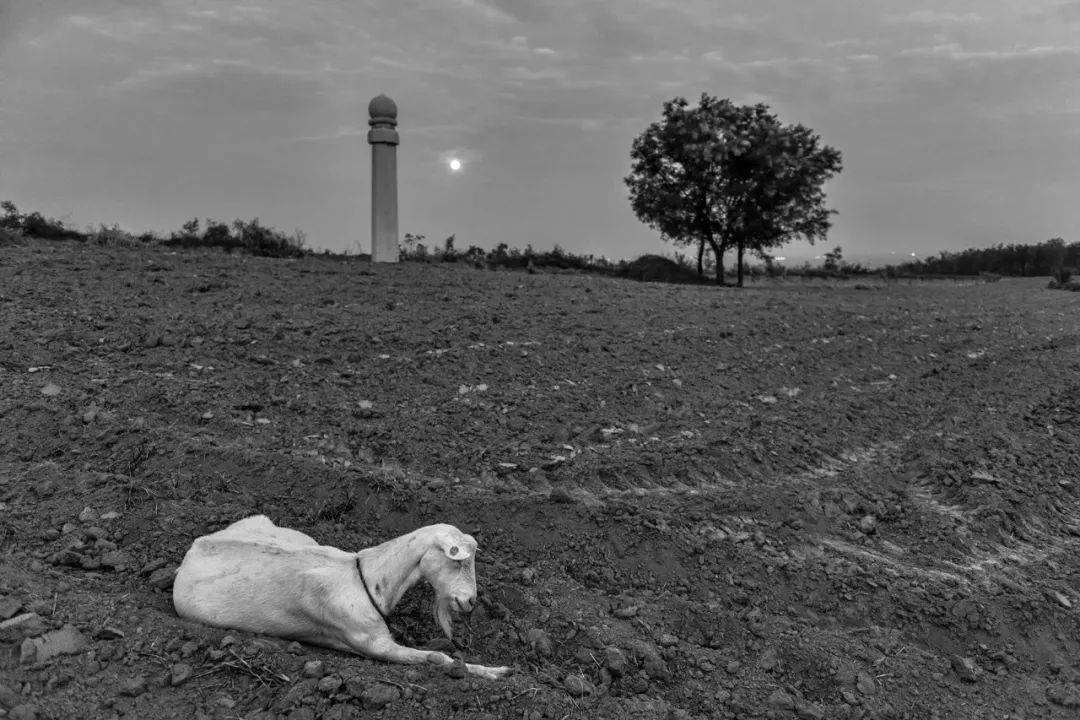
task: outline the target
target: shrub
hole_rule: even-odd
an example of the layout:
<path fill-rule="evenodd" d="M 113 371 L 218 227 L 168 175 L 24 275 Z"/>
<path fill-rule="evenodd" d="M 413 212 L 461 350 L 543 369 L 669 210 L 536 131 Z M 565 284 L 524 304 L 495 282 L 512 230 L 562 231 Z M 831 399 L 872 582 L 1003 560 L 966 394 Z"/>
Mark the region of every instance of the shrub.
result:
<path fill-rule="evenodd" d="M 456 262 L 458 258 L 458 254 L 456 251 L 454 246 L 455 242 L 455 235 L 451 235 L 444 240 L 444 248 L 442 256 L 443 261 L 448 262 Z"/>
<path fill-rule="evenodd" d="M 682 265 L 669 258 L 653 254 L 645 254 L 628 263 L 621 263 L 616 271 L 618 275 L 631 279 L 648 282 L 653 281 L 683 283 L 698 283 L 703 281 L 693 268 Z"/>
<path fill-rule="evenodd" d="M 402 241 L 399 242 L 399 259 L 402 261 L 421 261 L 426 262 L 430 260 L 427 253 L 427 247 L 423 242 L 427 236 L 419 234 L 406 233 Z"/>
<path fill-rule="evenodd" d="M 288 236 L 277 230 L 259 224 L 258 217 L 251 221 L 246 223 L 240 220 L 234 221 L 234 228 L 239 238 L 239 246 L 252 255 L 268 257 L 300 257 L 306 254 L 304 247 L 306 239 L 302 231 L 296 230 L 292 236 Z"/>
<path fill-rule="evenodd" d="M 221 247 L 227 252 L 240 250 L 256 256 L 279 257 L 299 257 L 307 254 L 305 235 L 298 229 L 291 235 L 262 225 L 257 218 L 247 222 L 240 220 L 233 221 L 232 228 L 223 223 L 207 219 L 205 230 L 200 230 L 200 224 L 196 217 L 182 225 L 181 231 L 172 233 L 163 244 L 174 247 Z"/>
<path fill-rule="evenodd" d="M 16 206 L 10 201 L 6 200 L 0 203 L 0 208 L 5 212 L 0 219 L 0 228 L 12 230 L 20 230 L 22 226 L 22 218 L 19 214 Z"/>
<path fill-rule="evenodd" d="M 0 220 L 0 228 L 20 231 L 22 236 L 33 238 L 52 239 L 66 239 L 85 240 L 85 236 L 81 233 L 66 227 L 61 221 L 45 217 L 40 212 L 33 212 L 27 215 L 21 215 L 12 201 L 3 201 L 0 206 L 4 213 Z"/>
<path fill-rule="evenodd" d="M 227 253 L 240 247 L 240 243 L 239 238 L 232 235 L 227 224 L 207 219 L 206 229 L 203 233 L 201 240 L 202 245 L 210 247 L 223 247 Z"/>
<path fill-rule="evenodd" d="M 135 248 L 140 244 L 138 239 L 129 233 L 119 228 L 117 224 L 110 226 L 100 224 L 96 230 L 91 229 L 87 234 L 87 239 L 95 244 L 103 246 L 115 246 L 129 248 Z"/>

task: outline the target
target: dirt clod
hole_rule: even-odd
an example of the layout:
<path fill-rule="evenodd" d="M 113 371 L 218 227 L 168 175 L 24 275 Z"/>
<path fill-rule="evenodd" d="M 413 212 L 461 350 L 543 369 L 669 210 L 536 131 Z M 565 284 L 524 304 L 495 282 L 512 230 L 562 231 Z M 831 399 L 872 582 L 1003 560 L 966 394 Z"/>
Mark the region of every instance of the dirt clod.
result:
<path fill-rule="evenodd" d="M 22 601 L 12 597 L 0 597 L 0 621 L 5 621 L 16 615 L 23 606 Z"/>
<path fill-rule="evenodd" d="M 373 683 L 364 689 L 361 695 L 361 701 L 365 710 L 380 710 L 400 699 L 400 692 L 396 687 L 383 683 Z"/>
<path fill-rule="evenodd" d="M 306 678 L 321 678 L 325 672 L 325 666 L 323 661 L 319 660 L 311 660 L 304 663 L 301 675 Z"/>
<path fill-rule="evenodd" d="M 1049 701 L 1056 705 L 1071 709 L 1080 708 L 1080 693 L 1075 686 L 1069 686 L 1062 684 L 1050 685 L 1046 692 L 1046 696 Z"/>
<path fill-rule="evenodd" d="M 121 680 L 118 686 L 118 691 L 120 695 L 136 697 L 146 692 L 147 688 L 147 677 L 141 674 Z"/>
<path fill-rule="evenodd" d="M 823 720 L 826 716 L 824 709 L 816 703 L 799 700 L 796 703 L 796 713 L 798 717 L 807 720 Z"/>
<path fill-rule="evenodd" d="M 772 708 L 787 711 L 795 710 L 796 700 L 792 695 L 781 689 L 777 689 L 770 694 L 767 700 L 767 704 Z"/>
<path fill-rule="evenodd" d="M 552 502 L 564 504 L 572 504 L 576 502 L 574 495 L 570 493 L 567 489 L 561 486 L 557 486 L 552 488 L 549 494 L 549 498 Z"/>
<path fill-rule="evenodd" d="M 0 682 L 0 708 L 7 710 L 20 703 L 20 697 L 14 689 L 2 682 Z"/>
<path fill-rule="evenodd" d="M 191 678 L 193 674 L 193 668 L 187 663 L 179 662 L 173 664 L 170 669 L 170 685 L 175 686 L 181 685 Z"/>
<path fill-rule="evenodd" d="M 47 626 L 44 620 L 36 613 L 28 612 L 10 618 L 0 623 L 0 643 L 19 643 L 25 639 L 39 635 L 45 631 Z"/>
<path fill-rule="evenodd" d="M 165 590 L 171 588 L 175 579 L 176 567 L 165 567 L 153 571 L 148 578 L 148 583 L 152 586 L 160 590 Z"/>
<path fill-rule="evenodd" d="M 609 670 L 612 676 L 616 678 L 622 677 L 626 673 L 628 666 L 628 662 L 626 657 L 622 650 L 613 646 L 607 646 L 604 650 L 605 667 Z"/>
<path fill-rule="evenodd" d="M 776 647 L 770 647 L 765 649 L 759 657 L 757 663 L 759 668 L 767 672 L 773 671 L 779 667 L 780 663 L 778 651 Z"/>
<path fill-rule="evenodd" d="M 964 657 L 954 654 L 951 658 L 951 663 L 954 671 L 960 679 L 966 682 L 973 683 L 977 681 L 980 673 L 980 671 L 974 660 L 969 657 Z"/>
<path fill-rule="evenodd" d="M 37 720 L 39 713 L 37 706 L 29 703 L 24 703 L 12 707 L 8 712 L 8 716 L 9 720 Z"/>
<path fill-rule="evenodd" d="M 79 654 L 90 644 L 85 636 L 76 628 L 69 624 L 56 631 L 49 632 L 37 638 L 28 638 L 21 643 L 20 662 L 24 663 L 37 662 L 45 662 L 57 656 Z"/>
<path fill-rule="evenodd" d="M 328 675 L 321 678 L 318 683 L 318 690 L 322 693 L 328 695 L 334 694 L 343 686 L 343 682 L 340 676 L 334 675 Z"/>
<path fill-rule="evenodd" d="M 459 657 L 451 664 L 445 667 L 445 674 L 450 677 L 456 679 L 464 679 L 468 674 L 466 664 L 463 659 Z"/>
<path fill-rule="evenodd" d="M 580 674 L 575 674 L 571 673 L 565 677 L 563 684 L 569 694 L 575 697 L 581 697 L 587 695 L 591 695 L 596 692 L 596 688 L 590 681 Z"/>
<path fill-rule="evenodd" d="M 859 522 L 859 528 L 862 533 L 866 535 L 871 535 L 877 530 L 877 518 L 872 515 L 864 515 Z"/>

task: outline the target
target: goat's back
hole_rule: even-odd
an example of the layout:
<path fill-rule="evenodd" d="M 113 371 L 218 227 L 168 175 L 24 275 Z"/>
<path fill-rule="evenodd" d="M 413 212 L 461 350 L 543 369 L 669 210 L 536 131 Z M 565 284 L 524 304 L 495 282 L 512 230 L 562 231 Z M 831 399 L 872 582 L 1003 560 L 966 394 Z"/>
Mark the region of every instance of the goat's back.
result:
<path fill-rule="evenodd" d="M 266 516 L 253 516 L 237 522 L 219 531 L 196 539 L 186 554 L 174 580 L 173 593 L 174 606 L 181 617 L 212 625 L 282 636 L 291 635 L 320 604 L 322 595 L 352 572 L 355 555 L 329 546 L 323 546 L 301 532 L 275 526 Z"/>

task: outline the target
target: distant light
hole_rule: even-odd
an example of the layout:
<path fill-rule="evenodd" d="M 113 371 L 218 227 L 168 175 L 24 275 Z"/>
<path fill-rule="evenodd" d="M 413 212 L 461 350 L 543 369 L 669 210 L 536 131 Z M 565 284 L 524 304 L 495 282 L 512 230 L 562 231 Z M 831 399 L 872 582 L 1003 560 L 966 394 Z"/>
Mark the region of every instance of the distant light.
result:
<path fill-rule="evenodd" d="M 911 253 L 910 254 L 911 257 L 916 257 L 916 253 L 913 252 Z"/>
<path fill-rule="evenodd" d="M 774 255 L 773 260 L 778 261 L 785 261 L 787 258 L 784 256 L 775 256 Z"/>
<path fill-rule="evenodd" d="M 449 159 L 449 166 L 450 170 L 455 172 L 460 171 L 462 167 L 462 163 L 460 159 L 456 158 Z"/>

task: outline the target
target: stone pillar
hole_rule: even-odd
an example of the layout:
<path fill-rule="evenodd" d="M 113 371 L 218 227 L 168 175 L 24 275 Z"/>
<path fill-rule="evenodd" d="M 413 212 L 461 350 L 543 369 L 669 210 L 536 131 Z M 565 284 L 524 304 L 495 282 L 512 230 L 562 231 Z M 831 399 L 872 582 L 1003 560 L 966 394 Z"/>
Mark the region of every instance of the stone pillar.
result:
<path fill-rule="evenodd" d="M 371 204 L 372 262 L 399 262 L 396 154 L 396 147 L 399 143 L 399 135 L 395 128 L 397 124 L 397 108 L 395 103 L 386 95 L 379 95 L 369 102 L 369 126 L 368 141 L 372 146 L 372 189 Z"/>

